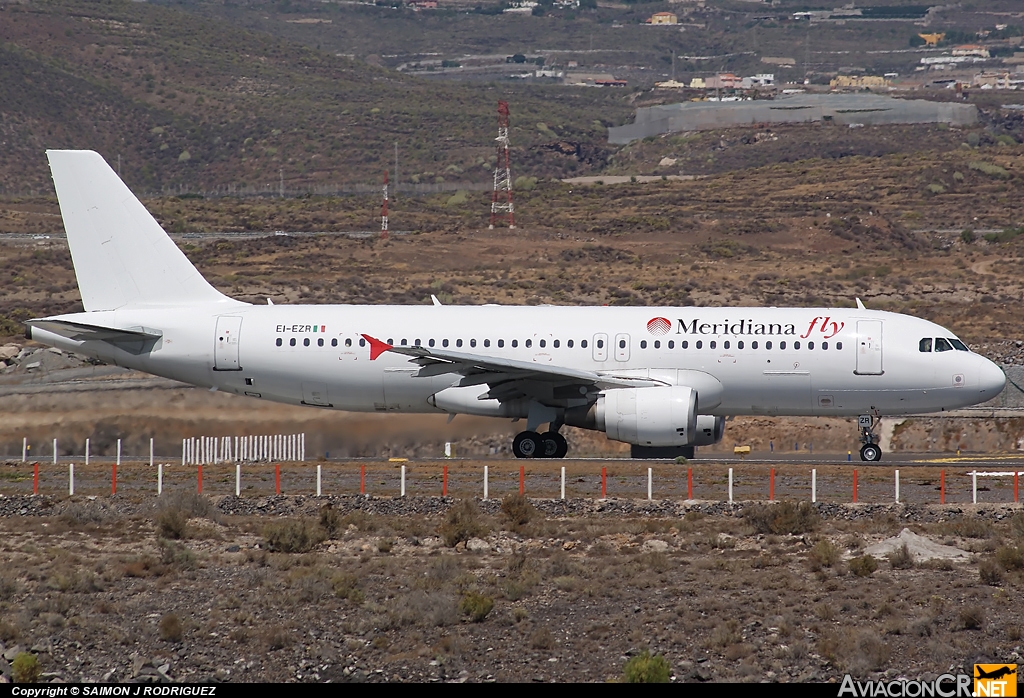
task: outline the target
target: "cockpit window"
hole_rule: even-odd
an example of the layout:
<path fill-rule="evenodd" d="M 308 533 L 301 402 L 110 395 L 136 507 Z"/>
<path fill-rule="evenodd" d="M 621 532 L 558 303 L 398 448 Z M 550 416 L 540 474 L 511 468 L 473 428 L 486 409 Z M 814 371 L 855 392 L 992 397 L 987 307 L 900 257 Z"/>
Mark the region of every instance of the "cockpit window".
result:
<path fill-rule="evenodd" d="M 969 351 L 968 347 L 961 341 L 955 338 L 950 338 L 949 340 L 957 351 Z"/>
<path fill-rule="evenodd" d="M 943 352 L 953 350 L 953 348 L 948 341 L 944 338 L 939 337 L 935 341 L 935 352 Z"/>
<path fill-rule="evenodd" d="M 919 351 L 923 353 L 927 353 L 932 351 L 932 338 L 922 338 L 919 343 Z"/>

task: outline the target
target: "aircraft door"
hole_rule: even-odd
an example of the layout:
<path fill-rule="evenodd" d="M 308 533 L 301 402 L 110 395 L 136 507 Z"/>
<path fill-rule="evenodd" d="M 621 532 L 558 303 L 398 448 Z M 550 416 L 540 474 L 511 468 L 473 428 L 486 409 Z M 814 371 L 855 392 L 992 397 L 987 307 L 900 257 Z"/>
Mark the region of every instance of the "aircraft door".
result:
<path fill-rule="evenodd" d="M 857 325 L 858 341 L 857 348 L 857 364 L 855 372 L 858 375 L 879 375 L 884 374 L 882 360 L 882 320 L 858 320 Z"/>
<path fill-rule="evenodd" d="M 616 335 L 615 340 L 614 353 L 616 361 L 628 361 L 630 357 L 630 335 L 622 333 Z"/>
<path fill-rule="evenodd" d="M 239 361 L 239 349 L 240 327 L 243 317 L 235 316 L 220 316 L 217 320 L 215 343 L 214 370 L 221 371 L 242 371 Z"/>
<path fill-rule="evenodd" d="M 593 341 L 593 357 L 595 361 L 602 362 L 607 361 L 608 357 L 608 335 L 603 333 L 594 334 Z"/>

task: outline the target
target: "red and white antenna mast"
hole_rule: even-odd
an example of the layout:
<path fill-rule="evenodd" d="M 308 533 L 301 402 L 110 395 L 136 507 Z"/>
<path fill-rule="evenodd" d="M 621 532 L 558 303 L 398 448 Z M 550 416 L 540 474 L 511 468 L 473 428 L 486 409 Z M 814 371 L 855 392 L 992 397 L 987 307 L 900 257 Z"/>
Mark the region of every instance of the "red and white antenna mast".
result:
<path fill-rule="evenodd" d="M 381 239 L 388 239 L 388 204 L 389 200 L 388 187 L 388 172 L 385 170 L 383 186 L 383 197 L 381 215 Z"/>
<path fill-rule="evenodd" d="M 509 229 L 515 228 L 511 173 L 510 173 L 508 129 L 509 125 L 509 112 L 508 103 L 504 101 L 498 101 L 498 110 L 497 160 L 494 172 L 494 186 L 492 196 L 492 204 L 489 229 L 493 229 L 496 223 L 507 220 Z"/>

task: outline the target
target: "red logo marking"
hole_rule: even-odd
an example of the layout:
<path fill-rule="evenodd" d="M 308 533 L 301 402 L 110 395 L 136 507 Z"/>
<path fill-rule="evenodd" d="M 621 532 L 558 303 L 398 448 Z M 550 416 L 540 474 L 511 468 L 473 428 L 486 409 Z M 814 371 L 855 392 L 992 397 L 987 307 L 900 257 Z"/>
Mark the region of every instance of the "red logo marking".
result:
<path fill-rule="evenodd" d="M 671 322 L 667 319 L 663 317 L 654 317 L 647 324 L 648 331 L 653 335 L 665 335 L 671 328 Z"/>

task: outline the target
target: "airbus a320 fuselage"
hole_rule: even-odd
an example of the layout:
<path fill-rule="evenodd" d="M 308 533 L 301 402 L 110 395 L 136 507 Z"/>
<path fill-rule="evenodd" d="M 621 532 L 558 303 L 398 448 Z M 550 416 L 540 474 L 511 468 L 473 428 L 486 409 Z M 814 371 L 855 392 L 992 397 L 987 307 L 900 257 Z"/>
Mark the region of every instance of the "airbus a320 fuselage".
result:
<path fill-rule="evenodd" d="M 559 429 L 565 424 L 604 431 L 608 437 L 644 448 L 691 448 L 720 440 L 726 415 L 816 415 L 873 417 L 948 410 L 987 401 L 1001 392 L 1006 378 L 997 365 L 968 349 L 952 332 L 932 322 L 904 315 L 858 308 L 660 308 L 606 307 L 253 305 L 230 299 L 211 287 L 104 161 L 92 151 L 48 151 L 51 167 L 86 312 L 29 321 L 29 336 L 37 341 L 149 373 L 256 398 L 339 410 L 482 415 L 526 420 L 528 426 L 512 443 L 518 457 L 562 457 L 568 449 Z M 862 430 L 862 459 L 878 460 L 882 454 L 868 422 Z"/>

